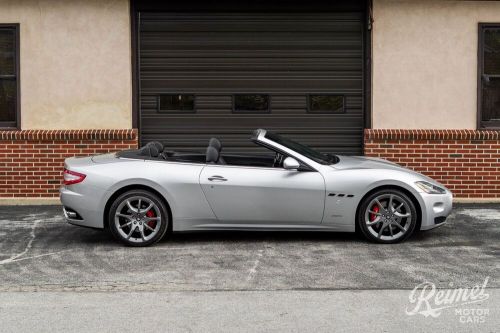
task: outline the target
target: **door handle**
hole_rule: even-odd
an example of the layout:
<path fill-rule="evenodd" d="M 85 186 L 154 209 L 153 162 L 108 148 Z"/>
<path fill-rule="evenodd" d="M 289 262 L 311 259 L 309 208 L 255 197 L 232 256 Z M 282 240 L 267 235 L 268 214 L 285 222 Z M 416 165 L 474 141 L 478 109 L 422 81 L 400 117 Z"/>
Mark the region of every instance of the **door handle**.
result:
<path fill-rule="evenodd" d="M 227 179 L 223 177 L 218 175 L 215 175 L 210 177 L 207 179 L 210 181 L 227 181 Z"/>

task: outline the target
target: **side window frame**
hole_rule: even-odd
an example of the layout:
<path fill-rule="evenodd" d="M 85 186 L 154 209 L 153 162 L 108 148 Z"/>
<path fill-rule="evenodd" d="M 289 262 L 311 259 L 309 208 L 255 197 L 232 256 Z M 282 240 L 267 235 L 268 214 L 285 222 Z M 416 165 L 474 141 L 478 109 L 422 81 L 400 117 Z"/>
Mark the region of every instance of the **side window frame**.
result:
<path fill-rule="evenodd" d="M 484 46 L 485 48 L 484 34 L 487 29 L 498 29 L 500 34 L 500 23 L 479 23 L 478 28 L 478 55 L 477 78 L 477 129 L 496 130 L 500 129 L 500 120 L 482 120 L 483 112 L 483 84 L 486 77 L 500 80 L 500 75 L 488 75 L 484 74 Z"/>
<path fill-rule="evenodd" d="M 14 50 L 15 54 L 14 58 L 15 64 L 15 71 L 14 75 L 0 75 L 0 80 L 15 80 L 16 97 L 15 100 L 16 105 L 15 108 L 15 117 L 14 121 L 0 121 L 0 130 L 21 130 L 21 104 L 20 97 L 21 93 L 20 88 L 21 88 L 20 83 L 20 23 L 0 23 L 0 30 L 12 30 L 14 33 Z"/>
<path fill-rule="evenodd" d="M 295 159 L 299 162 L 300 166 L 299 171 L 314 172 L 318 172 L 315 169 L 300 159 L 294 156 L 292 156 L 285 152 L 277 148 L 259 141 L 257 140 L 253 140 L 252 138 L 252 142 L 257 145 L 265 148 L 275 153 L 279 154 L 283 156 L 283 160 L 288 157 L 291 157 Z M 282 167 L 273 167 L 273 169 L 282 170 L 286 170 Z"/>

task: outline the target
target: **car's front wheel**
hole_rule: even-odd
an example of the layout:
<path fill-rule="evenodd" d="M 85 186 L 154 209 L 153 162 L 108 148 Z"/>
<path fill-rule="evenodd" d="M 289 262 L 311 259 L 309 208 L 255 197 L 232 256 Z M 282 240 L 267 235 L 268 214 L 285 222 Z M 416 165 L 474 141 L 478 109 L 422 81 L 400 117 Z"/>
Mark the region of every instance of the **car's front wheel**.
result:
<path fill-rule="evenodd" d="M 169 218 L 165 205 L 161 199 L 156 195 L 148 191 L 142 190 L 131 190 L 121 195 L 115 200 L 110 208 L 109 215 L 109 227 L 114 237 L 125 244 L 132 246 L 147 246 L 159 241 L 165 234 L 168 228 Z"/>
<path fill-rule="evenodd" d="M 366 197 L 361 204 L 358 214 L 358 225 L 364 236 L 369 240 L 381 243 L 394 243 L 402 241 L 408 238 L 413 232 L 417 223 L 417 214 L 415 206 L 411 199 L 404 193 L 395 189 L 382 189 Z"/>

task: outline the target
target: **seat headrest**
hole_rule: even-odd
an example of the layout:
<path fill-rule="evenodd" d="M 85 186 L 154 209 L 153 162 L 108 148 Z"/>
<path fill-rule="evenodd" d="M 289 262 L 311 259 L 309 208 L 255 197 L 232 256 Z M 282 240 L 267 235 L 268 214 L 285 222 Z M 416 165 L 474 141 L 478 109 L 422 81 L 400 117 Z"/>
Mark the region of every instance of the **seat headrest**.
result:
<path fill-rule="evenodd" d="M 161 152 L 163 152 L 164 148 L 164 146 L 161 142 L 157 141 L 153 141 L 151 142 L 150 143 L 150 144 L 155 145 L 157 149 Z"/>
<path fill-rule="evenodd" d="M 160 151 L 156 145 L 154 144 L 150 144 L 152 145 L 149 145 L 151 157 L 158 157 L 160 155 Z"/>
<path fill-rule="evenodd" d="M 209 146 L 208 148 L 207 146 L 206 157 L 206 162 L 209 163 L 217 163 L 219 159 L 219 153 L 217 149 L 211 146 Z"/>
<path fill-rule="evenodd" d="M 213 147 L 218 151 L 220 152 L 222 148 L 222 145 L 220 141 L 216 138 L 211 138 L 209 142 L 209 146 Z"/>
<path fill-rule="evenodd" d="M 152 141 L 141 148 L 140 149 L 140 155 L 145 156 L 154 157 L 158 157 L 160 153 L 160 151 L 157 146 Z"/>

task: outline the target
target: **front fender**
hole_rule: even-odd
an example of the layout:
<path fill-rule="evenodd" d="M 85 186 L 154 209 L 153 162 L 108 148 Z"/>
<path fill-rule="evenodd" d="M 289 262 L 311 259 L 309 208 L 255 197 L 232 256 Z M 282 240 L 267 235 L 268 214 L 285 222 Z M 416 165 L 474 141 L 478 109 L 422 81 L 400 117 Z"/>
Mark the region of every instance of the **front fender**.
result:
<path fill-rule="evenodd" d="M 393 170 L 388 174 L 387 170 L 365 169 L 353 169 L 349 170 L 335 170 L 325 173 L 326 187 L 325 212 L 323 219 L 323 224 L 337 225 L 346 231 L 354 231 L 356 222 L 355 219 L 357 210 L 363 198 L 370 192 L 380 187 L 387 186 L 399 187 L 406 190 L 414 196 L 422 210 L 426 207 L 420 192 L 412 185 L 418 178 L 412 174 Z M 426 215 L 421 212 L 422 216 Z"/>
<path fill-rule="evenodd" d="M 378 188 L 385 186 L 389 186 L 402 188 L 410 192 L 417 201 L 420 207 L 425 207 L 425 203 L 422 197 L 420 192 L 414 187 L 405 182 L 399 180 L 393 179 L 388 180 L 380 180 L 376 182 L 372 183 L 366 188 L 365 193 L 359 200 L 356 207 L 358 207 L 364 197 L 370 192 Z M 420 213 L 423 214 L 422 210 Z"/>

